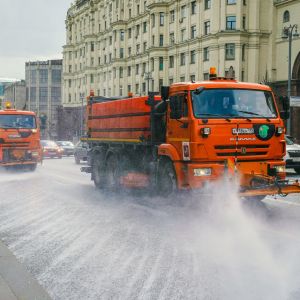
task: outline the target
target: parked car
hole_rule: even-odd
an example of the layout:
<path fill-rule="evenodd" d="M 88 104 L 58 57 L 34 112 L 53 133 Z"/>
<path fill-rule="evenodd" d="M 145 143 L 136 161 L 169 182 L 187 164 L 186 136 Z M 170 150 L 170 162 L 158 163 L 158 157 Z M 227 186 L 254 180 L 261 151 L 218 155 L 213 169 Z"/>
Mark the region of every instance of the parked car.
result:
<path fill-rule="evenodd" d="M 300 145 L 295 143 L 291 137 L 285 136 L 286 144 L 286 157 L 285 155 L 286 167 L 289 168 L 293 168 L 297 174 L 300 174 Z"/>
<path fill-rule="evenodd" d="M 72 142 L 68 141 L 58 141 L 56 142 L 58 146 L 60 146 L 63 150 L 63 155 L 65 155 L 69 156 L 74 154 L 74 144 Z"/>
<path fill-rule="evenodd" d="M 88 144 L 85 142 L 80 141 L 75 145 L 74 152 L 74 156 L 76 164 L 79 164 L 81 160 L 82 161 L 87 161 L 88 159 Z"/>
<path fill-rule="evenodd" d="M 54 141 L 48 140 L 41 140 L 41 144 L 43 152 L 43 158 L 54 158 L 56 157 L 60 159 L 62 158 L 63 150 L 62 148 L 57 145 Z"/>

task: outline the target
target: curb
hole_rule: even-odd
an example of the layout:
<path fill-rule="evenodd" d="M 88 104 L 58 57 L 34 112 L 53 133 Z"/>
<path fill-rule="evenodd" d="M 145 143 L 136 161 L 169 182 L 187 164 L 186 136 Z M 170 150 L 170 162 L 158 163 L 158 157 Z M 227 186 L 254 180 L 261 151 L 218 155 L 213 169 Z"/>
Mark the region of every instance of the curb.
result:
<path fill-rule="evenodd" d="M 50 296 L 32 276 L 20 262 L 18 262 L 16 258 L 6 246 L 0 240 L 0 299 L 11 300 L 51 300 Z"/>

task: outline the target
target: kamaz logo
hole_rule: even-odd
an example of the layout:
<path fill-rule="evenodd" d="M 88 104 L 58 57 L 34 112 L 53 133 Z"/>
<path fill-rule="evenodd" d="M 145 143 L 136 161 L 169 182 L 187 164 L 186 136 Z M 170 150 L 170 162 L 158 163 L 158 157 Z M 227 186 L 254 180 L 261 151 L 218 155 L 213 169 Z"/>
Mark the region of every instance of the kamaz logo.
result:
<path fill-rule="evenodd" d="M 233 128 L 232 130 L 232 134 L 238 135 L 236 134 L 243 135 L 250 134 L 254 134 L 254 128 Z"/>
<path fill-rule="evenodd" d="M 17 134 L 13 134 L 15 135 L 8 135 L 8 138 L 13 139 L 21 138 L 21 136 Z"/>

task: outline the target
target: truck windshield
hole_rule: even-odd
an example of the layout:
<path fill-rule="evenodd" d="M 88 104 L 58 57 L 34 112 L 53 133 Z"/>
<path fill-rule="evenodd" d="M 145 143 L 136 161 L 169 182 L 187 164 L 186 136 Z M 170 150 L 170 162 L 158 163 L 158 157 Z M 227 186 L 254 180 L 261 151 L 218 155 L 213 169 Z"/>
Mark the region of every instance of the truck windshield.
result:
<path fill-rule="evenodd" d="M 36 124 L 35 117 L 31 115 L 1 115 L 0 113 L 0 128 L 15 128 L 19 129 L 23 128 L 30 129 L 34 129 L 36 128 Z"/>
<path fill-rule="evenodd" d="M 196 118 L 218 118 L 222 117 L 243 118 L 276 118 L 277 114 L 273 98 L 271 92 L 255 90 L 235 89 L 205 89 L 200 93 L 196 91 L 191 91 L 194 114 Z"/>

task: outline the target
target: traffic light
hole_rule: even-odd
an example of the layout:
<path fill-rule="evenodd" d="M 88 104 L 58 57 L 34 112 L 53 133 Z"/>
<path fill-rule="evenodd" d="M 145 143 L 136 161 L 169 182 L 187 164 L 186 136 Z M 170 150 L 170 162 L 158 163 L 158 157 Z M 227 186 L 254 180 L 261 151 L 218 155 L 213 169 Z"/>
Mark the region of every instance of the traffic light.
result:
<path fill-rule="evenodd" d="M 46 123 L 47 119 L 47 115 L 43 114 L 41 114 L 40 117 L 40 129 L 45 130 L 47 126 Z"/>

